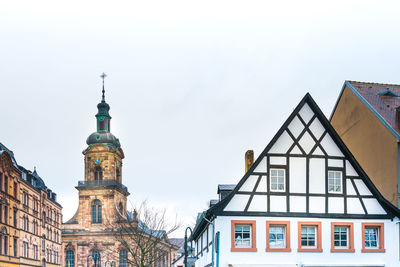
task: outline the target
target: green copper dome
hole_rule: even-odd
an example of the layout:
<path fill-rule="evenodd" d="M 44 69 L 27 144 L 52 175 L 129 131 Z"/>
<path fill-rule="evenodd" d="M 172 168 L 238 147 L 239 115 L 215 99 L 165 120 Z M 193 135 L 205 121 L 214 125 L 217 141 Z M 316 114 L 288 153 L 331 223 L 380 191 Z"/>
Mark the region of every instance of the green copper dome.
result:
<path fill-rule="evenodd" d="M 97 131 L 93 133 L 88 137 L 86 141 L 88 145 L 101 144 L 112 145 L 113 147 L 118 149 L 120 146 L 119 140 L 110 132 L 110 123 L 111 117 L 109 114 L 110 107 L 108 103 L 106 103 L 105 99 L 104 80 L 105 74 L 102 75 L 103 81 L 102 100 L 97 106 L 98 112 L 96 115 Z"/>

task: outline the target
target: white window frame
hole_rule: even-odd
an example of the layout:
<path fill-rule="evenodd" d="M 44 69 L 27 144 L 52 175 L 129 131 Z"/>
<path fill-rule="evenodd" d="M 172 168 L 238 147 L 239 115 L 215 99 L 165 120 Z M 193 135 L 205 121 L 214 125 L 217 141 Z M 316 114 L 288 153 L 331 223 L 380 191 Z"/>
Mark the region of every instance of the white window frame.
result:
<path fill-rule="evenodd" d="M 342 194 L 343 192 L 343 173 L 342 171 L 334 170 L 328 170 L 328 176 L 327 180 L 328 184 L 328 193 L 335 194 Z M 336 177 L 336 173 L 340 173 L 340 191 L 333 191 L 329 189 L 329 181 L 332 179 L 333 179 L 334 183 L 334 187 L 336 186 L 335 181 L 337 179 Z M 329 173 L 333 173 L 334 177 L 332 178 L 329 178 Z"/>
<path fill-rule="evenodd" d="M 270 168 L 269 177 L 270 187 L 270 191 L 273 192 L 286 192 L 286 169 L 282 168 Z M 283 171 L 283 189 L 272 189 L 272 171 L 274 170 L 279 171 Z M 276 176 L 277 180 L 279 177 L 280 176 Z M 277 182 L 277 187 L 279 184 L 279 182 Z"/>
<path fill-rule="evenodd" d="M 270 225 L 269 227 L 269 231 L 268 235 L 272 234 L 271 233 L 271 229 L 274 228 L 282 228 L 283 230 L 283 246 L 272 246 L 271 244 L 271 240 L 281 240 L 279 239 L 271 239 L 270 235 L 269 238 L 269 248 L 272 249 L 276 249 L 287 248 L 286 239 L 287 232 L 286 229 L 286 225 Z"/>
<path fill-rule="evenodd" d="M 250 224 L 235 224 L 234 233 L 235 240 L 234 241 L 235 248 L 252 248 L 252 225 Z M 247 227 L 249 227 L 249 244 L 248 246 L 238 245 L 236 241 L 236 226 Z M 243 231 L 241 231 L 241 232 L 243 236 Z"/>
<path fill-rule="evenodd" d="M 301 241 L 303 240 L 300 240 L 301 248 L 312 249 L 314 249 L 318 247 L 318 243 L 317 245 L 318 239 L 318 227 L 313 225 L 302 225 L 301 228 L 313 228 L 315 229 L 314 236 L 314 246 L 313 246 L 302 245 Z M 303 229 L 300 229 L 300 238 L 302 235 L 301 230 Z M 308 238 L 307 239 L 308 241 Z"/>
<path fill-rule="evenodd" d="M 349 237 L 350 227 L 346 226 L 342 226 L 336 225 L 338 226 L 334 226 L 334 236 L 333 240 L 334 248 L 341 249 L 348 249 L 349 247 Z M 339 239 L 336 239 L 335 236 L 335 230 L 338 228 L 345 228 L 346 230 L 346 246 L 340 246 L 342 245 L 337 246 L 335 245 L 335 241 L 338 241 L 340 245 L 341 240 L 342 241 L 345 241 L 343 240 L 342 240 L 340 234 L 342 232 L 339 232 Z"/>
<path fill-rule="evenodd" d="M 374 226 L 370 227 L 372 226 L 366 226 L 365 229 L 375 229 L 377 230 L 376 241 L 375 239 L 376 243 L 376 246 L 368 246 L 368 247 L 364 244 L 365 249 L 371 249 L 371 250 L 375 249 L 379 249 L 380 247 L 379 239 L 380 235 L 380 227 Z M 366 238 L 366 234 L 364 229 L 364 242 L 367 242 Z M 368 240 L 368 242 L 371 242 L 371 240 Z"/>

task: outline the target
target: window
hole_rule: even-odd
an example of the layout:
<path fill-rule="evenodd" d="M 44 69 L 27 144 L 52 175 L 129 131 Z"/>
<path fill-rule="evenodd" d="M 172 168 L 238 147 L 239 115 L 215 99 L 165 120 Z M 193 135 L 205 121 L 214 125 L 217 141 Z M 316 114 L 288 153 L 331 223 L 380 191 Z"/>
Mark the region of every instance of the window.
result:
<path fill-rule="evenodd" d="M 33 209 L 34 211 L 38 211 L 38 200 L 35 198 L 33 198 Z"/>
<path fill-rule="evenodd" d="M 13 190 L 14 194 L 14 198 L 17 198 L 17 184 L 18 183 L 14 182 L 14 188 L 13 186 L 14 192 Z"/>
<path fill-rule="evenodd" d="M 270 169 L 270 190 L 276 192 L 284 192 L 285 190 L 285 169 Z"/>
<path fill-rule="evenodd" d="M 321 239 L 321 222 L 298 222 L 298 251 L 301 252 L 322 252 Z"/>
<path fill-rule="evenodd" d="M 101 223 L 102 221 L 102 208 L 100 200 L 97 199 L 93 201 L 92 206 L 92 223 Z"/>
<path fill-rule="evenodd" d="M 42 249 L 42 252 L 46 251 L 45 250 L 45 235 L 43 235 L 42 238 L 42 247 L 41 245 Z"/>
<path fill-rule="evenodd" d="M 45 225 L 45 220 L 46 214 L 44 211 L 42 214 L 42 226 L 44 229 Z"/>
<path fill-rule="evenodd" d="M 121 249 L 119 252 L 119 267 L 127 267 L 128 265 L 128 259 L 127 250 L 125 249 Z"/>
<path fill-rule="evenodd" d="M 384 223 L 362 223 L 362 248 L 361 252 L 385 252 L 384 243 Z"/>
<path fill-rule="evenodd" d="M 103 176 L 102 169 L 100 166 L 96 166 L 94 169 L 94 180 L 102 180 Z"/>
<path fill-rule="evenodd" d="M 332 222 L 331 225 L 331 252 L 355 252 L 354 245 L 353 223 L 340 223 Z"/>
<path fill-rule="evenodd" d="M 8 207 L 6 206 L 4 206 L 4 223 L 7 224 L 8 224 Z"/>
<path fill-rule="evenodd" d="M 3 239 L 4 243 L 3 244 L 4 251 L 4 255 L 8 255 L 8 236 L 4 236 Z"/>
<path fill-rule="evenodd" d="M 0 172 L 0 190 L 3 191 L 3 186 L 2 188 L 3 182 L 3 174 L 4 173 Z"/>
<path fill-rule="evenodd" d="M 100 120 L 99 122 L 100 126 L 100 130 L 104 130 L 104 120 Z"/>
<path fill-rule="evenodd" d="M 14 208 L 13 213 L 13 223 L 14 227 L 17 227 L 17 210 L 18 209 Z"/>
<path fill-rule="evenodd" d="M 18 242 L 17 244 L 17 238 L 14 238 L 13 241 L 13 256 L 16 257 L 17 255 L 17 248 L 18 244 L 17 246 Z"/>
<path fill-rule="evenodd" d="M 231 220 L 231 251 L 257 251 L 256 244 L 256 221 L 241 221 Z"/>
<path fill-rule="evenodd" d="M 328 192 L 331 193 L 342 193 L 342 172 L 340 171 L 328 171 Z"/>
<path fill-rule="evenodd" d="M 96 262 L 100 261 L 101 259 L 100 254 L 98 250 L 93 250 L 92 253 L 92 259 Z"/>
<path fill-rule="evenodd" d="M 266 251 L 291 251 L 290 244 L 290 222 L 288 221 L 267 221 L 266 225 L 267 241 L 266 247 Z"/>
<path fill-rule="evenodd" d="M 8 195 L 8 176 L 5 175 L 4 178 L 4 190 Z"/>
<path fill-rule="evenodd" d="M 28 256 L 29 246 L 29 245 L 27 241 L 23 241 L 22 252 L 22 257 L 28 258 L 29 254 Z"/>
<path fill-rule="evenodd" d="M 36 261 L 38 258 L 38 247 L 35 243 L 33 246 L 33 257 Z"/>

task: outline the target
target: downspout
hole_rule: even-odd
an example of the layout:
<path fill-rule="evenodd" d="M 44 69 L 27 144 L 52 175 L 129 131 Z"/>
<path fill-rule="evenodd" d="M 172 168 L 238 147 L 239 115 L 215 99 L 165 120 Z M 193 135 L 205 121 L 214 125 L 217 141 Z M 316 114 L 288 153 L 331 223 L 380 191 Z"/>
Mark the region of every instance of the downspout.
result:
<path fill-rule="evenodd" d="M 219 257 L 220 241 L 220 233 L 219 230 L 216 234 L 216 267 L 219 267 Z"/>
<path fill-rule="evenodd" d="M 214 222 L 212 222 L 205 217 L 203 212 L 203 218 L 207 223 L 211 224 L 213 229 L 212 232 L 212 263 L 211 267 L 214 267 L 214 243 L 215 239 L 214 241 L 215 229 Z"/>

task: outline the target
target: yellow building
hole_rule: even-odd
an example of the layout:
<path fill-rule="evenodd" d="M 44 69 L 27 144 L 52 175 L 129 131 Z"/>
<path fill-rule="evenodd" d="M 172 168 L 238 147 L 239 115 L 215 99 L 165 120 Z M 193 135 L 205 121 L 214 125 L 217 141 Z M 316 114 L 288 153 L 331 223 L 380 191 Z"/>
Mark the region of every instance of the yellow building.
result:
<path fill-rule="evenodd" d="M 16 162 L 12 151 L 0 143 L 0 266 L 19 266 L 19 257 L 18 248 L 20 231 L 18 227 L 18 222 L 20 202 L 18 194 L 19 184 L 19 178 L 21 173 Z"/>
<path fill-rule="evenodd" d="M 47 187 L 36 171 L 32 172 L 17 164 L 13 153 L 8 149 L 4 145 L 0 144 L 0 189 L 2 197 L 0 207 L 1 234 L 0 239 L 1 247 L 0 266 L 60 266 L 61 253 L 61 240 L 60 236 L 61 214 L 62 206 L 56 202 L 56 194 Z"/>
<path fill-rule="evenodd" d="M 394 205 L 399 207 L 399 200 L 400 162 L 400 85 L 385 84 L 345 81 L 343 87 L 333 111 L 330 120 L 332 125 L 363 168 L 366 172 L 382 195 Z"/>

